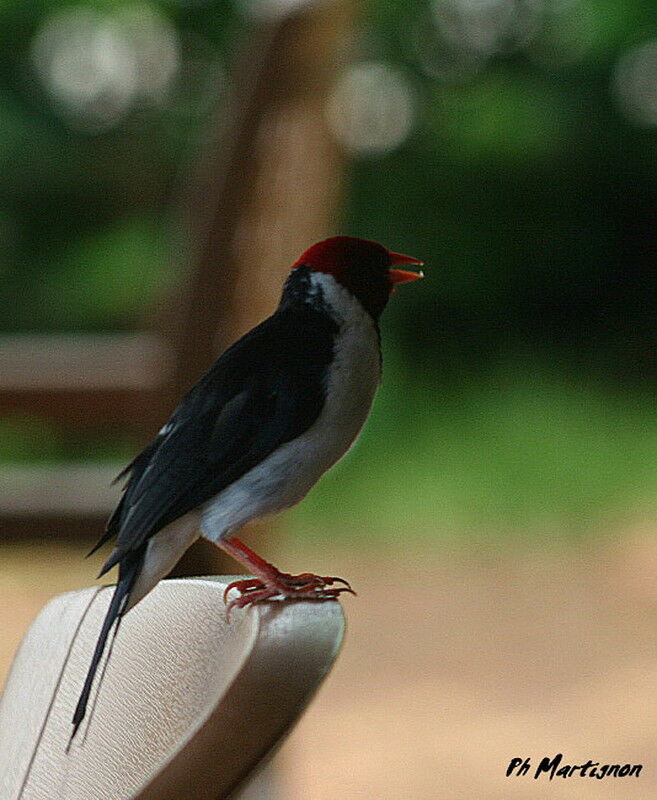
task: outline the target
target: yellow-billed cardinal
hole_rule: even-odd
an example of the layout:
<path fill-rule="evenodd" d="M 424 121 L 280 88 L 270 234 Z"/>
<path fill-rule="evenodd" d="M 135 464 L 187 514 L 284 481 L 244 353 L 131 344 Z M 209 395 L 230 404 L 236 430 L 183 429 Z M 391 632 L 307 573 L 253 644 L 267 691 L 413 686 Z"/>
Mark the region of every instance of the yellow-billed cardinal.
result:
<path fill-rule="evenodd" d="M 313 245 L 293 264 L 277 311 L 227 350 L 188 393 L 155 439 L 119 475 L 128 479 L 121 500 L 109 520 L 105 534 L 91 552 L 116 535 L 116 545 L 99 575 L 119 564 L 119 577 L 73 718 L 73 737 L 84 717 L 92 683 L 112 627 L 165 576 L 199 535 L 211 540 L 258 577 L 231 583 L 241 594 L 229 603 L 228 610 L 275 598 L 326 600 L 351 589 L 343 579 L 306 574 L 295 576 L 281 573 L 233 536 L 247 522 L 298 504 L 327 469 L 345 454 L 363 427 L 380 381 L 381 359 L 378 320 L 396 285 L 421 277 L 423 273 L 396 269 L 402 265 L 422 265 L 417 259 L 387 250 L 376 242 L 350 237 L 334 237 Z M 346 586 L 326 588 L 339 581 Z"/>

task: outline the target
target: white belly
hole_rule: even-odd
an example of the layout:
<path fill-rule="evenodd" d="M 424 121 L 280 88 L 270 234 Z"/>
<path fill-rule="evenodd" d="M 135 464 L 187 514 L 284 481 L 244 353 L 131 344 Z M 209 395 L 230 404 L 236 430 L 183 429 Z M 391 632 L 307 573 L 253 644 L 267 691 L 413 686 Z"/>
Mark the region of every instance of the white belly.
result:
<path fill-rule="evenodd" d="M 201 529 L 204 536 L 214 541 L 230 534 L 250 520 L 274 513 L 297 503 L 304 497 L 325 471 L 344 455 L 356 439 L 369 413 L 380 379 L 380 360 L 378 336 L 372 320 L 358 304 L 358 313 L 349 314 L 336 343 L 336 358 L 328 377 L 326 402 L 316 422 L 300 437 L 280 447 L 260 464 L 221 492 L 202 507 Z"/>

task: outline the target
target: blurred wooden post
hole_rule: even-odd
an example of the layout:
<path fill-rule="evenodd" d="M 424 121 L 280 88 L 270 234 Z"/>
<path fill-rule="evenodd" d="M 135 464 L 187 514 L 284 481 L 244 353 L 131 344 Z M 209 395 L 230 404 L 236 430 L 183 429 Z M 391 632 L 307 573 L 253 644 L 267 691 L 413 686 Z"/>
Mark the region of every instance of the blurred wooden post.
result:
<path fill-rule="evenodd" d="M 326 97 L 337 69 L 340 45 L 348 25 L 347 4 L 342 2 L 304 3 L 298 12 L 256 30 L 257 45 L 251 36 L 233 72 L 236 78 L 230 127 L 222 140 L 203 159 L 186 204 L 190 212 L 196 263 L 190 271 L 177 314 L 172 320 L 178 335 L 174 393 L 177 398 L 198 378 L 220 351 L 275 309 L 289 265 L 313 242 L 334 233 L 344 167 L 343 159 L 328 129 L 325 114 Z M 215 547 L 201 541 L 176 569 L 176 574 L 204 574 L 231 570 L 230 562 L 223 562 Z M 262 61 L 253 64 L 253 52 L 262 52 Z"/>

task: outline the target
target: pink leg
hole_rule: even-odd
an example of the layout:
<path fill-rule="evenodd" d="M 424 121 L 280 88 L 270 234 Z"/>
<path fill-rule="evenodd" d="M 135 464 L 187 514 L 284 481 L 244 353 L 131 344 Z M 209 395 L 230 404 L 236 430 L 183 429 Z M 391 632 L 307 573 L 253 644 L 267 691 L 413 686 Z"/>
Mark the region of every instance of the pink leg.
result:
<path fill-rule="evenodd" d="M 277 568 L 259 556 L 239 540 L 234 537 L 217 542 L 219 546 L 258 577 L 235 581 L 228 585 L 224 593 L 224 602 L 233 588 L 240 592 L 240 596 L 227 603 L 227 617 L 235 606 L 239 608 L 277 598 L 284 600 L 325 600 L 336 599 L 343 591 L 355 594 L 346 580 L 330 576 L 320 576 L 310 573 L 295 575 L 280 572 Z M 326 588 L 335 583 L 344 583 L 342 587 Z"/>

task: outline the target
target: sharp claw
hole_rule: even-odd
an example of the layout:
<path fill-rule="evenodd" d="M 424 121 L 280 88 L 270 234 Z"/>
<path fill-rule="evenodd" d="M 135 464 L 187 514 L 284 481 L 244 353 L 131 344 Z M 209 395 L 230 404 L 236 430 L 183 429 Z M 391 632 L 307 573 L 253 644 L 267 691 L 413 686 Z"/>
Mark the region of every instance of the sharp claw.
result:
<path fill-rule="evenodd" d="M 338 577 L 331 577 L 323 579 L 328 583 L 332 584 L 333 583 L 342 583 L 348 590 L 352 591 L 350 583 L 345 579 Z"/>
<path fill-rule="evenodd" d="M 225 588 L 223 595 L 223 600 L 226 604 L 229 592 L 234 589 L 235 589 L 244 595 L 249 592 L 256 591 L 264 587 L 264 583 L 259 579 L 256 578 L 252 579 L 248 579 L 233 581 Z"/>

